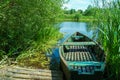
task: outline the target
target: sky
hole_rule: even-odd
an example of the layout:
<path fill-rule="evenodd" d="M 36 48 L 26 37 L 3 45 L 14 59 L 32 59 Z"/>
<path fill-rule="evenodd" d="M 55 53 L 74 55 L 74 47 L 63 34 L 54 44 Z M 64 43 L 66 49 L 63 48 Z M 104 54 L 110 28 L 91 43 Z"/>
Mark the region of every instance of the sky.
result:
<path fill-rule="evenodd" d="M 85 11 L 86 8 L 87 10 L 88 5 L 92 5 L 93 0 L 70 0 L 70 1 L 62 6 L 64 7 L 62 8 L 67 7 L 67 9 L 76 9 L 76 10 L 80 9 L 84 11 Z"/>

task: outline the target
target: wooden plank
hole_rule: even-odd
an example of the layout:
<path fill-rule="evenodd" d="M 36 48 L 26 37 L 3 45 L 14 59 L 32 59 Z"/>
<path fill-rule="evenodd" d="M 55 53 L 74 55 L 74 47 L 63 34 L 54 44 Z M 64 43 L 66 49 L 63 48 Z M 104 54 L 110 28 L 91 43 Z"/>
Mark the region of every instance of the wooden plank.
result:
<path fill-rule="evenodd" d="M 73 61 L 75 61 L 75 57 L 77 57 L 75 55 L 76 51 L 76 47 L 74 45 L 73 52 Z"/>
<path fill-rule="evenodd" d="M 4 78 L 0 77 L 0 80 L 32 80 L 34 79 L 29 79 L 17 78 L 5 77 Z"/>
<path fill-rule="evenodd" d="M 86 61 L 85 58 L 84 52 L 82 52 L 83 61 Z"/>
<path fill-rule="evenodd" d="M 84 54 L 84 52 L 82 52 L 83 61 L 85 61 Z"/>
<path fill-rule="evenodd" d="M 79 52 L 75 53 L 77 54 L 77 61 L 79 61 Z"/>
<path fill-rule="evenodd" d="M 34 69 L 26 68 L 15 66 L 10 66 L 9 68 L 8 66 L 8 70 L 10 68 L 15 69 L 28 71 L 34 71 L 32 72 L 36 71 L 41 72 L 54 73 L 62 73 L 60 71 L 52 70 L 40 69 Z"/>
<path fill-rule="evenodd" d="M 81 53 L 79 51 L 79 61 L 81 61 Z"/>
<path fill-rule="evenodd" d="M 67 51 L 65 58 L 67 61 L 68 59 L 68 57 L 69 55 Z"/>
<path fill-rule="evenodd" d="M 89 57 L 87 52 L 85 52 L 87 60 L 88 61 L 90 61 Z"/>
<path fill-rule="evenodd" d="M 85 52 L 83 52 L 83 56 L 85 62 L 86 61 Z"/>
<path fill-rule="evenodd" d="M 80 52 L 80 58 L 82 62 L 83 60 L 82 54 L 84 53 Z"/>
<path fill-rule="evenodd" d="M 84 61 L 80 62 L 72 61 L 71 63 L 71 61 L 67 63 L 71 66 L 73 65 L 76 66 L 100 66 L 102 64 L 100 62 L 90 61 Z"/>
<path fill-rule="evenodd" d="M 89 57 L 87 51 L 88 50 L 83 50 L 85 51 L 84 54 L 85 52 L 86 61 L 89 61 Z"/>
<path fill-rule="evenodd" d="M 75 54 L 75 59 L 74 59 L 76 62 L 77 58 L 77 52 L 73 53 Z"/>
<path fill-rule="evenodd" d="M 62 73 L 59 71 L 44 70 L 38 69 L 31 69 L 27 68 L 15 67 L 9 66 L 11 67 L 8 67 L 5 69 L 1 71 L 0 69 L 0 73 L 1 77 L 0 75 L 0 80 L 37 80 L 35 79 L 40 80 L 62 80 Z"/>
<path fill-rule="evenodd" d="M 23 74 L 36 75 L 43 76 L 56 77 L 62 77 L 61 73 L 57 73 L 51 72 L 52 73 L 45 72 L 33 71 L 28 71 L 15 69 L 10 68 L 6 71 L 9 72 L 10 72 L 18 74 Z"/>
<path fill-rule="evenodd" d="M 67 57 L 67 61 L 69 61 L 69 51 L 67 54 L 68 56 Z"/>
<path fill-rule="evenodd" d="M 72 61 L 74 61 L 74 52 L 72 52 L 71 57 L 72 57 Z"/>
<path fill-rule="evenodd" d="M 65 57 L 66 55 L 66 53 L 62 53 L 62 56 Z"/>
<path fill-rule="evenodd" d="M 71 52 L 69 52 L 69 55 L 68 60 L 70 61 L 71 56 Z"/>
<path fill-rule="evenodd" d="M 70 52 L 70 62 L 72 59 L 72 52 Z"/>
<path fill-rule="evenodd" d="M 66 42 L 61 45 L 97 45 L 93 42 Z"/>
<path fill-rule="evenodd" d="M 84 51 L 84 55 L 85 61 L 87 61 L 86 50 L 84 49 L 83 53 Z"/>
<path fill-rule="evenodd" d="M 76 35 L 71 37 L 76 39 L 77 37 L 77 39 L 84 38 L 84 36 L 78 36 Z"/>
<path fill-rule="evenodd" d="M 58 78 L 54 77 L 43 76 L 31 75 L 20 74 L 16 74 L 9 72 L 5 74 L 7 75 L 6 76 L 14 78 L 18 78 L 29 79 L 34 79 L 47 80 L 62 80 L 62 78 Z"/>
<path fill-rule="evenodd" d="M 92 61 L 93 61 L 93 57 L 92 59 L 90 52 L 87 52 L 88 56 L 89 56 L 89 60 Z"/>

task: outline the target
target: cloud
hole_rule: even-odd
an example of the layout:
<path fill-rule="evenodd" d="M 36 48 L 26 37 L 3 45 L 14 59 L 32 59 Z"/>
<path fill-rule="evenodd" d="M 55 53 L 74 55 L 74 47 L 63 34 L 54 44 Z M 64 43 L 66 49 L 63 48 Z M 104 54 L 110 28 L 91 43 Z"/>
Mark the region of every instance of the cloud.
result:
<path fill-rule="evenodd" d="M 69 9 L 76 9 L 76 10 L 80 9 L 85 10 L 88 6 L 88 5 L 92 4 L 92 0 L 71 0 L 66 4 L 63 5 Z"/>
<path fill-rule="evenodd" d="M 63 4 L 63 8 L 67 7 L 65 8 L 71 8 L 71 5 L 69 4 Z"/>

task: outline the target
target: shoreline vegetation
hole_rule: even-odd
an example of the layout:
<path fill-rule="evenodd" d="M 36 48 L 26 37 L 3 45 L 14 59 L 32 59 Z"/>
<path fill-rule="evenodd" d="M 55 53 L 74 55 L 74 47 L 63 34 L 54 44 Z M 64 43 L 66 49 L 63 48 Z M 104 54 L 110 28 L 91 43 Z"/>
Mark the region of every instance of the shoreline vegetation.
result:
<path fill-rule="evenodd" d="M 87 18 L 89 19 L 80 19 L 77 21 L 76 21 L 72 19 L 57 19 L 58 22 L 70 21 L 73 22 L 90 22 L 97 21 L 97 19 L 91 19 Z"/>
<path fill-rule="evenodd" d="M 98 38 L 99 42 L 100 41 L 104 48 L 106 53 L 106 67 L 105 76 L 105 80 L 120 80 L 120 66 L 119 68 L 120 64 L 120 0 L 114 0 L 110 1 L 110 2 L 106 0 L 101 0 L 103 1 L 96 1 L 95 4 L 97 5 L 95 5 L 97 8 L 97 15 L 94 16 L 97 17 L 97 25 L 98 25 L 100 30 Z M 102 6 L 99 5 L 100 2 Z"/>
<path fill-rule="evenodd" d="M 20 0 L 2 0 L 0 3 L 0 43 L 1 41 L 0 48 L 0 66 L 12 64 L 12 60 L 13 61 L 17 62 L 15 63 L 16 65 L 33 67 L 38 68 L 49 68 L 45 66 L 49 66 L 49 62 L 45 56 L 45 54 L 48 50 L 50 48 L 54 47 L 54 46 L 57 42 L 58 39 L 62 36 L 59 32 L 59 28 L 53 24 L 57 21 L 54 20 L 57 18 L 61 11 L 61 7 L 63 3 L 63 0 L 55 0 L 53 3 L 53 0 L 24 0 L 26 1 Z M 10 64 L 9 63 L 10 61 Z"/>

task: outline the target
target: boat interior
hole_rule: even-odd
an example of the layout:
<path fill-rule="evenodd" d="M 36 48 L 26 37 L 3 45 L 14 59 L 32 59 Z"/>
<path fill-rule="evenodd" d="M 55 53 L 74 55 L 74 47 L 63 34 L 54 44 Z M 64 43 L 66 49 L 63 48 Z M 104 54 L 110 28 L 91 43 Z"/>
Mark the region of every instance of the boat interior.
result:
<path fill-rule="evenodd" d="M 90 39 L 85 36 L 83 36 L 78 33 L 78 34 L 73 35 L 62 44 L 64 45 L 60 48 L 62 48 L 62 55 L 66 61 L 70 63 L 71 65 L 69 66 L 73 68 L 71 69 L 78 70 L 79 70 L 79 73 L 82 74 L 94 74 L 94 72 L 97 68 L 98 72 L 99 70 L 103 70 L 104 68 L 101 67 L 103 66 L 102 63 L 103 62 L 105 61 L 105 57 L 104 50 L 96 43 Z M 99 65 L 94 64 L 96 63 Z"/>
<path fill-rule="evenodd" d="M 63 53 L 64 58 L 68 61 L 104 61 L 103 57 L 104 59 L 104 50 L 101 49 L 103 48 L 99 48 L 101 47 L 90 39 L 85 36 L 84 36 L 79 33 L 77 33 L 73 35 L 68 39 L 66 40 L 68 41 L 64 42 L 63 49 L 64 53 L 63 51 L 64 55 Z"/>
<path fill-rule="evenodd" d="M 104 52 L 98 47 L 94 45 L 92 46 L 90 45 L 86 46 L 88 45 L 83 46 L 85 45 L 64 45 L 63 50 L 64 48 L 64 55 L 63 53 L 64 58 L 68 61 L 104 61 L 103 57 L 104 59 Z"/>

